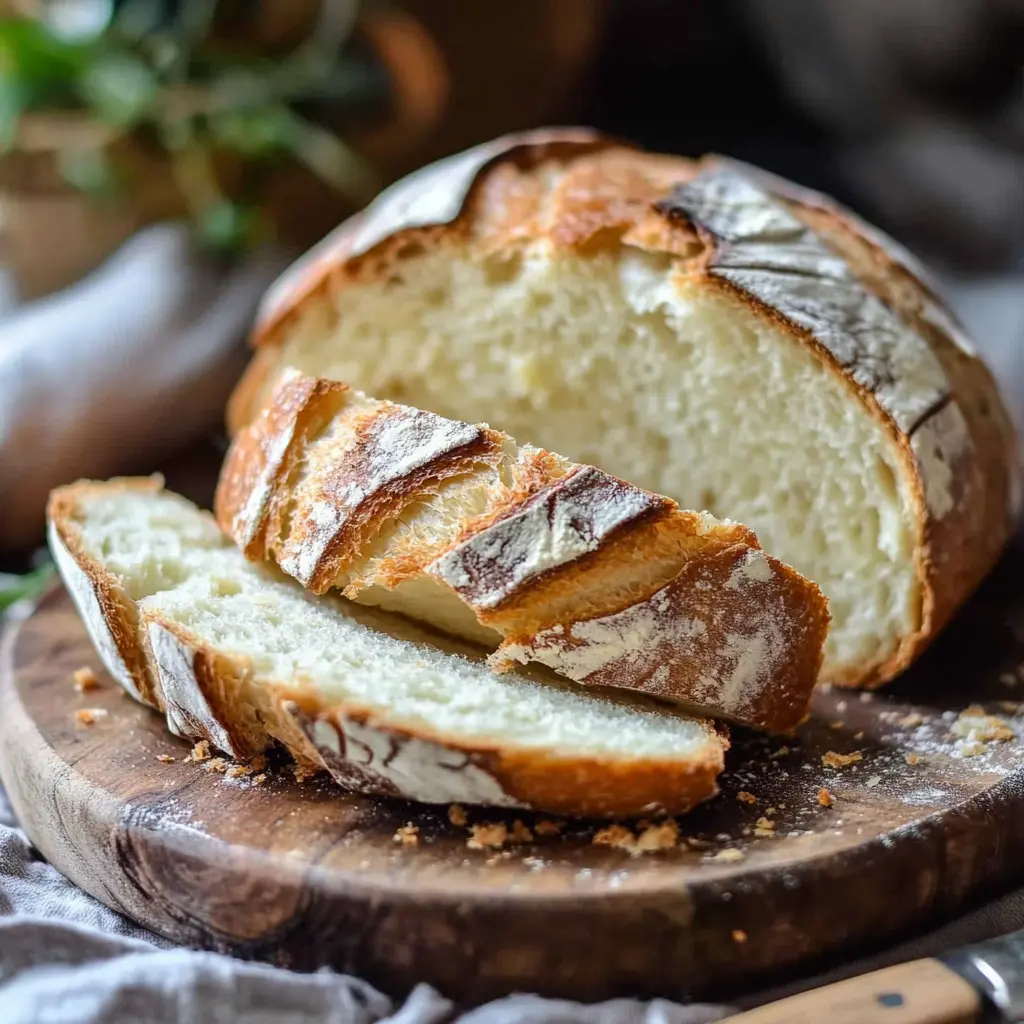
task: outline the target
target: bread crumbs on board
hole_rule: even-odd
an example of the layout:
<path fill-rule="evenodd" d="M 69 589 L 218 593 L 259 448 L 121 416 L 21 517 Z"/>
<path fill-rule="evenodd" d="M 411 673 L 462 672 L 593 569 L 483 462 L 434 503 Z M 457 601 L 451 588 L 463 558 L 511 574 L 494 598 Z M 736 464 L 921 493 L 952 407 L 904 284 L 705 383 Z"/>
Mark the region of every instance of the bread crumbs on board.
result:
<path fill-rule="evenodd" d="M 558 835 L 562 832 L 565 822 L 554 819 L 542 819 L 535 822 L 534 827 L 534 831 L 537 836 L 542 836 L 546 837 Z"/>
<path fill-rule="evenodd" d="M 466 844 L 469 849 L 500 849 L 508 839 L 508 827 L 503 823 L 484 823 L 475 824 L 470 827 L 471 835 Z"/>
<path fill-rule="evenodd" d="M 717 852 L 705 858 L 707 862 L 728 863 L 733 863 L 741 861 L 745 859 L 745 854 L 738 849 L 732 848 L 728 848 Z"/>
<path fill-rule="evenodd" d="M 209 740 L 199 740 L 193 747 L 186 759 L 195 762 L 203 762 L 211 758 Z"/>
<path fill-rule="evenodd" d="M 419 827 L 412 823 L 409 823 L 397 829 L 393 837 L 393 841 L 402 845 L 413 846 L 418 845 L 419 839 Z"/>
<path fill-rule="evenodd" d="M 971 705 L 959 714 L 950 731 L 958 739 L 978 744 L 990 742 L 1006 742 L 1016 738 L 1016 734 L 1006 721 L 998 716 L 987 714 L 983 707 L 976 705 Z"/>
<path fill-rule="evenodd" d="M 176 759 L 171 755 L 165 753 L 163 754 L 156 755 L 156 760 L 162 763 L 166 764 L 175 763 Z"/>
<path fill-rule="evenodd" d="M 84 666 L 75 670 L 72 674 L 76 691 L 80 693 L 84 693 L 99 688 L 99 681 L 94 671 L 89 666 Z"/>
<path fill-rule="evenodd" d="M 451 824 L 460 827 L 464 827 L 467 823 L 467 815 L 465 810 L 460 804 L 451 804 L 448 809 L 447 816 Z"/>
<path fill-rule="evenodd" d="M 817 801 L 820 806 L 827 808 L 831 808 L 834 803 L 834 798 L 830 791 L 827 788 L 823 787 L 818 790 Z"/>
<path fill-rule="evenodd" d="M 509 838 L 509 841 L 516 844 L 524 844 L 534 842 L 534 833 L 519 819 L 515 819 Z"/>
<path fill-rule="evenodd" d="M 742 944 L 747 942 L 748 936 L 746 932 L 740 929 L 732 930 L 731 936 L 733 941 L 738 944 Z"/>
<path fill-rule="evenodd" d="M 77 723 L 86 726 L 92 726 L 99 719 L 105 717 L 108 713 L 105 709 L 97 708 L 91 709 L 80 709 L 75 712 L 74 716 Z"/>
<path fill-rule="evenodd" d="M 601 829 L 593 836 L 592 843 L 596 845 L 605 845 L 623 850 L 633 856 L 675 848 L 679 842 L 679 826 L 673 818 L 659 823 L 642 823 L 638 834 L 621 824 L 614 824 Z"/>
<path fill-rule="evenodd" d="M 848 754 L 843 754 L 833 751 L 829 751 L 822 755 L 821 761 L 824 766 L 837 769 L 863 760 L 863 755 L 859 752 L 855 752 Z"/>
<path fill-rule="evenodd" d="M 736 795 L 737 800 L 751 805 L 757 803 L 757 797 L 750 792 L 741 790 Z"/>
<path fill-rule="evenodd" d="M 924 761 L 922 755 L 912 752 L 907 754 L 906 754 L 904 759 L 907 765 L 914 766 Z"/>
<path fill-rule="evenodd" d="M 292 773 L 296 781 L 300 783 L 312 778 L 317 774 L 317 770 L 297 764 L 292 764 L 291 769 Z"/>

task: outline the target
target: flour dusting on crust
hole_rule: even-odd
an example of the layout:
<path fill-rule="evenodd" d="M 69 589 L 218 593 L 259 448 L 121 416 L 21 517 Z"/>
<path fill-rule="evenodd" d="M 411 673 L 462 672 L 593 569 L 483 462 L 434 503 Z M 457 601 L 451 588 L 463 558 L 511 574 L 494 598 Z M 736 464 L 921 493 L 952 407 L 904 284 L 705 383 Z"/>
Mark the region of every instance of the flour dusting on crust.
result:
<path fill-rule="evenodd" d="M 306 728 L 307 734 L 323 756 L 328 769 L 336 780 L 348 789 L 434 803 L 459 803 L 506 807 L 526 806 L 508 796 L 493 776 L 474 763 L 471 754 L 418 738 L 401 735 L 365 724 L 344 715 L 336 714 L 322 717 Z"/>
<path fill-rule="evenodd" d="M 451 585 L 465 601 L 475 608 L 492 609 L 514 596 L 519 588 L 541 574 L 566 565 L 599 548 L 614 531 L 648 513 L 670 507 L 670 501 L 590 467 L 581 467 L 537 494 L 513 514 L 476 533 L 428 566 L 425 571 Z"/>
<path fill-rule="evenodd" d="M 55 524 L 51 521 L 48 526 L 49 547 L 61 577 L 86 628 L 94 647 L 104 666 L 115 681 L 135 700 L 149 704 L 140 691 L 133 674 L 122 656 L 97 596 L 95 583 L 81 567 L 65 545 Z"/>
<path fill-rule="evenodd" d="M 374 500 L 383 497 L 390 486 L 400 486 L 409 490 L 409 480 L 417 471 L 429 469 L 456 453 L 484 440 L 484 427 L 450 420 L 428 412 L 382 402 L 379 412 L 358 428 L 355 442 L 343 451 L 316 492 L 317 496 L 303 515 L 301 508 L 293 511 L 292 532 L 280 561 L 282 569 L 308 587 L 320 572 L 331 547 L 337 545 L 341 535 Z"/>
<path fill-rule="evenodd" d="M 708 274 L 732 285 L 805 331 L 824 347 L 861 387 L 871 393 L 901 431 L 911 436 L 951 399 L 947 376 L 929 344 L 856 278 L 844 258 L 832 252 L 816 234 L 767 191 L 728 166 L 711 167 L 675 190 L 659 207 L 666 215 L 681 214 L 714 237 L 715 247 L 707 267 Z M 949 466 L 972 445 L 963 416 L 955 424 L 951 417 L 942 433 L 934 433 L 927 447 L 935 454 L 920 463 L 923 474 L 937 463 Z M 956 506 L 949 478 L 942 470 L 924 485 L 930 513 L 940 520 Z"/>
<path fill-rule="evenodd" d="M 782 682 L 797 675 L 796 660 L 805 643 L 805 634 L 819 627 L 812 617 L 795 614 L 786 597 L 787 581 L 779 564 L 756 549 L 731 548 L 713 558 L 686 565 L 676 579 L 650 597 L 615 614 L 544 629 L 529 638 L 512 638 L 491 657 L 498 669 L 511 662 L 543 664 L 578 683 L 589 685 L 627 685 L 651 694 L 677 697 L 684 692 L 689 702 L 728 717 L 755 721 L 771 712 L 771 728 L 785 730 L 800 722 L 807 702 L 801 693 L 788 693 Z"/>

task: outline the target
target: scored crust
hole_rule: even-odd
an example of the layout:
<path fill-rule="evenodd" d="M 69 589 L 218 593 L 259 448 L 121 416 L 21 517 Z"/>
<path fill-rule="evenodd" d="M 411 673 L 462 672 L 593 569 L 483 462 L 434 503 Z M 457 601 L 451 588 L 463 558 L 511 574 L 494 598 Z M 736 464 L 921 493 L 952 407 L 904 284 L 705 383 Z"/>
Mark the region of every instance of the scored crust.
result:
<path fill-rule="evenodd" d="M 134 698 L 164 711 L 172 733 L 205 741 L 235 758 L 249 758 L 279 743 L 307 771 L 327 770 L 346 791 L 439 803 L 471 803 L 577 816 L 630 817 L 645 814 L 681 814 L 714 795 L 729 744 L 725 732 L 704 721 L 705 742 L 684 757 L 622 759 L 563 755 L 497 743 L 468 749 L 444 730 L 416 729 L 389 723 L 383 714 L 355 703 L 327 703 L 310 685 L 292 681 L 275 685 L 256 681 L 248 658 L 216 649 L 158 610 L 137 607 L 108 568 L 83 551 L 78 524 L 87 513 L 82 503 L 97 492 L 162 491 L 162 480 L 157 478 L 78 483 L 55 490 L 50 503 L 50 526 L 58 568 L 106 667 Z"/>
<path fill-rule="evenodd" d="M 645 153 L 613 140 L 576 130 L 510 135 L 433 165 L 391 187 L 357 218 L 342 225 L 270 289 L 254 336 L 258 349 L 229 406 L 229 425 L 237 432 L 266 401 L 282 368 L 281 355 L 292 323 L 319 308 L 330 309 L 331 295 L 349 282 L 388 279 L 401 260 L 458 239 L 483 252 L 513 250 L 541 238 L 550 247 L 586 255 L 613 252 L 626 245 L 675 257 L 667 273 L 674 281 L 715 290 L 805 343 L 887 430 L 900 452 L 917 528 L 915 559 L 922 593 L 919 629 L 902 637 L 892 654 L 848 669 L 830 680 L 845 685 L 879 685 L 893 678 L 920 653 L 990 569 L 1005 545 L 1021 508 L 1021 474 L 1017 434 L 989 372 L 918 262 L 901 246 L 826 197 L 734 160 L 718 157 L 691 160 Z"/>
<path fill-rule="evenodd" d="M 251 560 L 269 559 L 317 594 L 336 586 L 348 597 L 375 603 L 374 588 L 394 591 L 387 607 L 430 621 L 437 605 L 402 600 L 401 584 L 433 584 L 438 599 L 458 597 L 478 625 L 491 628 L 502 642 L 490 660 L 496 670 L 537 660 L 578 683 L 639 690 L 772 731 L 787 732 L 803 721 L 819 670 L 828 624 L 827 604 L 818 587 L 761 550 L 748 528 L 679 509 L 675 503 L 596 469 L 515 442 L 500 433 L 365 396 L 338 384 L 341 403 L 318 435 L 295 428 L 328 391 L 326 384 L 289 370 L 264 411 L 235 438 L 224 464 L 215 502 L 218 523 Z M 298 478 L 252 472 L 273 459 L 304 467 Z"/>

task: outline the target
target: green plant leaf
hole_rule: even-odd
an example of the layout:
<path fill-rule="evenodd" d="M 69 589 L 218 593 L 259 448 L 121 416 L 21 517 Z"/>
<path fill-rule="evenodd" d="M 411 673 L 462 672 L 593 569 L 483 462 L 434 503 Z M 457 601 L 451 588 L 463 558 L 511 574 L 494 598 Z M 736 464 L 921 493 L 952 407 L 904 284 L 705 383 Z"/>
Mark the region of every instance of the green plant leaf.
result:
<path fill-rule="evenodd" d="M 9 81 L 6 76 L 0 75 L 0 153 L 7 151 L 11 148 L 15 141 L 19 119 L 26 106 L 23 92 L 16 81 Z"/>
<path fill-rule="evenodd" d="M 54 577 L 54 568 L 52 564 L 47 564 L 32 572 L 22 575 L 0 574 L 0 615 L 13 604 L 22 600 L 32 600 L 40 596 L 48 586 Z"/>
<path fill-rule="evenodd" d="M 259 213 L 255 208 L 225 200 L 209 207 L 200 214 L 197 225 L 200 244 L 204 247 L 216 251 L 233 251 L 243 247 L 251 237 L 258 223 Z"/>
<path fill-rule="evenodd" d="M 29 92 L 33 101 L 42 101 L 50 91 L 66 85 L 85 68 L 92 53 L 92 47 L 87 44 L 59 39 L 53 35 L 41 24 L 32 20 L 17 18 L 0 18 L 0 74 L 19 82 L 22 88 Z"/>
<path fill-rule="evenodd" d="M 289 146 L 292 137 L 293 127 L 290 114 L 281 106 L 246 111 L 232 111 L 212 115 L 208 118 L 207 125 L 211 140 L 220 146 L 233 150 L 246 157 L 256 159 L 267 156 Z"/>
<path fill-rule="evenodd" d="M 119 187 L 118 176 L 106 152 L 101 149 L 61 150 L 57 155 L 57 167 L 64 180 L 85 194 L 95 199 L 110 199 L 118 193 Z"/>
<path fill-rule="evenodd" d="M 109 52 L 100 57 L 87 68 L 79 80 L 79 89 L 85 102 L 90 106 L 101 121 L 119 127 L 129 127 L 142 121 L 155 105 L 159 91 L 159 84 L 153 71 L 142 59 L 127 52 Z"/>

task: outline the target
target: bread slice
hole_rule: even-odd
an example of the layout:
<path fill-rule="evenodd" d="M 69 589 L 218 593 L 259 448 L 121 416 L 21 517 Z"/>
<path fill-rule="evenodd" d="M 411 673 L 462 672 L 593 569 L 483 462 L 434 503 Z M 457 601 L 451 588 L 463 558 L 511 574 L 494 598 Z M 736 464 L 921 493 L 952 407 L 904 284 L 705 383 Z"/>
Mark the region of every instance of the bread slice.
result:
<path fill-rule="evenodd" d="M 818 587 L 762 551 L 747 527 L 679 509 L 675 502 L 549 452 L 523 445 L 483 425 L 460 423 L 411 407 L 374 400 L 344 385 L 291 372 L 284 376 L 265 410 L 235 438 L 222 472 L 214 509 L 221 526 L 252 559 L 270 559 L 316 594 L 336 588 L 358 602 L 396 610 L 464 638 L 497 647 L 490 664 L 498 671 L 517 663 L 538 662 L 579 683 L 641 690 L 714 715 L 782 733 L 803 720 L 820 666 L 828 622 L 827 604 Z"/>
<path fill-rule="evenodd" d="M 1021 495 L 1016 435 L 991 376 L 911 255 L 826 198 L 722 157 L 696 161 L 644 153 L 584 130 L 532 132 L 496 140 L 422 170 L 392 188 L 298 263 L 267 295 L 256 335 L 258 351 L 231 404 L 234 430 L 256 417 L 286 367 L 350 383 L 368 393 L 471 423 L 480 421 L 693 507 L 737 518 L 755 530 L 765 548 L 823 587 L 833 615 L 821 678 L 845 684 L 876 685 L 892 678 L 922 650 L 994 563 L 1017 517 Z"/>
<path fill-rule="evenodd" d="M 234 757 L 248 757 L 278 742 L 305 767 L 326 768 L 345 790 L 438 803 L 452 802 L 523 808 L 566 815 L 613 816 L 684 812 L 714 794 L 728 744 L 724 730 L 639 696 L 582 692 L 544 672 L 495 676 L 477 649 L 433 634 L 396 615 L 355 605 L 341 598 L 314 596 L 268 567 L 251 564 L 222 536 L 211 517 L 152 479 L 73 484 L 53 492 L 49 512 L 50 542 L 55 560 L 106 667 L 130 694 L 164 711 L 172 732 L 207 741 Z"/>

